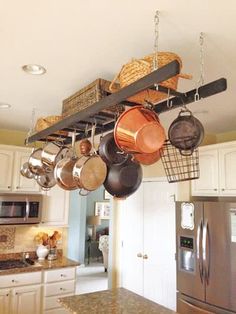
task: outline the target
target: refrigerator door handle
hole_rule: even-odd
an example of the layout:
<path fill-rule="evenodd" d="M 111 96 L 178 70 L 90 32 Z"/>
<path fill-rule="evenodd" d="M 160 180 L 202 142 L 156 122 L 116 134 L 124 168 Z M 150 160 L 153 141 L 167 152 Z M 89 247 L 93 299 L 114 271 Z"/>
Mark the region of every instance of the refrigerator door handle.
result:
<path fill-rule="evenodd" d="M 206 221 L 203 227 L 203 231 L 202 246 L 203 265 L 203 271 L 205 280 L 208 286 L 209 282 L 209 277 L 210 259 L 210 249 L 209 232 L 208 221 Z"/>
<path fill-rule="evenodd" d="M 201 282 L 203 285 L 203 266 L 202 253 L 200 256 L 200 239 L 202 235 L 203 224 L 202 220 L 201 220 L 198 226 L 197 231 L 197 257 L 199 268 L 199 270 Z"/>

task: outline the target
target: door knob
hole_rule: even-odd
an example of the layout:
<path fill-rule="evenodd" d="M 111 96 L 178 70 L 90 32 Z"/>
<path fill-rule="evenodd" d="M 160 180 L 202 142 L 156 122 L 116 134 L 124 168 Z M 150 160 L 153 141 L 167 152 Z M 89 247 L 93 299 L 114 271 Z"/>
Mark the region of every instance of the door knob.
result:
<path fill-rule="evenodd" d="M 143 259 L 148 259 L 148 255 L 146 254 L 144 254 L 143 257 Z"/>
<path fill-rule="evenodd" d="M 142 257 L 142 255 L 143 254 L 139 253 L 138 252 L 137 257 Z"/>

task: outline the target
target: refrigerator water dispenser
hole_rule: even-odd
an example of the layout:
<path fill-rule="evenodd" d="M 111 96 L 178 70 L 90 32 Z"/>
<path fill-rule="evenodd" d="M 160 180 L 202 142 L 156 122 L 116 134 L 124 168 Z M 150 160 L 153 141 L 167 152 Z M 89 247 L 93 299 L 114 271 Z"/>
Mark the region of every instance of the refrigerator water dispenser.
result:
<path fill-rule="evenodd" d="M 179 261 L 180 270 L 186 271 L 189 272 L 194 272 L 195 270 L 195 259 L 194 248 L 193 246 L 194 240 L 193 238 L 180 236 L 180 240 Z"/>

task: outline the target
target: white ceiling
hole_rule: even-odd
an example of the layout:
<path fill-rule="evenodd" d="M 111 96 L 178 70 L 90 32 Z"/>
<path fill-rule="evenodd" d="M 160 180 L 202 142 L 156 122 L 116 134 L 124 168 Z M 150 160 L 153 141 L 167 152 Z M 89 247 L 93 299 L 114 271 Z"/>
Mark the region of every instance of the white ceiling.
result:
<path fill-rule="evenodd" d="M 156 10 L 160 10 L 159 41 L 159 50 L 176 52 L 181 57 L 184 65 L 182 72 L 193 74 L 194 80 L 190 81 L 182 80 L 179 84 L 179 91 L 187 91 L 195 87 L 195 82 L 199 77 L 199 35 L 201 31 L 205 33 L 204 56 L 205 84 L 224 76 L 228 81 L 228 87 L 227 91 L 194 104 L 188 105 L 191 110 L 201 112 L 195 115 L 202 121 L 207 133 L 218 133 L 236 130 L 236 108 L 235 104 L 236 68 L 236 0 L 221 1 L 209 0 L 190 1 L 186 0 L 121 0 L 117 1 L 111 0 L 94 1 L 90 0 L 43 0 L 39 1 L 31 0 L 10 0 L 0 2 L 0 102 L 11 103 L 12 109 L 0 111 L 0 128 L 23 130 L 29 130 L 32 111 L 36 107 L 36 116 L 43 116 L 61 113 L 62 100 L 99 77 L 111 80 L 120 69 L 122 65 L 128 62 L 132 57 L 139 58 L 152 52 L 154 40 L 154 15 Z M 31 63 L 41 64 L 47 68 L 47 73 L 42 76 L 33 76 L 23 72 L 20 66 Z M 159 116 L 166 127 L 177 116 L 177 110 Z M 209 113 L 200 113 L 205 110 Z"/>

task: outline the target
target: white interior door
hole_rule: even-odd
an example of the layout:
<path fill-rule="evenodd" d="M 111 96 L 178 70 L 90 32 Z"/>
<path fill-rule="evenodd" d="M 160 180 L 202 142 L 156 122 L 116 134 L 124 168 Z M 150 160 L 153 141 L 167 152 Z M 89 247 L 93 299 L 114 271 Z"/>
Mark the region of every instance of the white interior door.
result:
<path fill-rule="evenodd" d="M 121 286 L 138 294 L 143 296 L 143 260 L 142 256 L 143 250 L 143 185 L 141 185 L 137 191 L 132 195 L 125 200 L 122 205 L 121 222 L 121 269 L 122 273 L 121 278 Z"/>
<path fill-rule="evenodd" d="M 160 181 L 162 182 L 144 182 L 143 186 L 143 199 L 144 227 L 143 231 L 144 237 L 144 257 L 143 278 L 143 296 L 165 306 L 174 310 L 176 309 L 176 267 L 175 254 L 176 250 L 175 231 L 175 200 L 174 196 L 176 193 L 176 184 Z"/>

